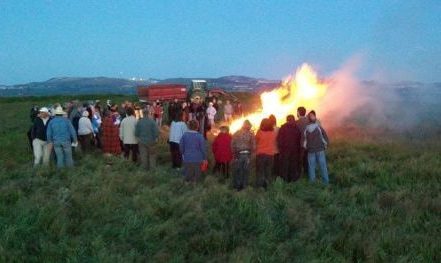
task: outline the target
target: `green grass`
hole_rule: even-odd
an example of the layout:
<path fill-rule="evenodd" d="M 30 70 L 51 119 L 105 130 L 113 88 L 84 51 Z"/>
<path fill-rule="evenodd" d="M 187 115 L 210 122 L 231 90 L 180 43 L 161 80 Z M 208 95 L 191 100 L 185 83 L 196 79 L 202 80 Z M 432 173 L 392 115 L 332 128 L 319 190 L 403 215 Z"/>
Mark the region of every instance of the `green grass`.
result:
<path fill-rule="evenodd" d="M 33 103 L 66 101 L 66 97 L 28 99 L 0 100 L 2 119 L 0 131 L 0 262 L 191 262 L 441 262 L 441 142 L 439 137 L 411 140 L 406 137 L 337 139 L 333 141 L 328 153 L 331 185 L 325 188 L 320 184 L 309 184 L 305 178 L 293 184 L 287 184 L 279 180 L 274 181 L 266 192 L 251 187 L 239 193 L 232 190 L 229 182 L 208 174 L 198 185 L 184 184 L 181 175 L 167 167 L 168 155 L 164 139 L 159 147 L 159 168 L 148 173 L 136 166 L 119 158 L 104 159 L 99 153 L 85 158 L 76 157 L 76 169 L 60 171 L 53 169 L 31 169 L 32 155 L 28 147 L 25 133 L 29 126 L 28 110 Z"/>

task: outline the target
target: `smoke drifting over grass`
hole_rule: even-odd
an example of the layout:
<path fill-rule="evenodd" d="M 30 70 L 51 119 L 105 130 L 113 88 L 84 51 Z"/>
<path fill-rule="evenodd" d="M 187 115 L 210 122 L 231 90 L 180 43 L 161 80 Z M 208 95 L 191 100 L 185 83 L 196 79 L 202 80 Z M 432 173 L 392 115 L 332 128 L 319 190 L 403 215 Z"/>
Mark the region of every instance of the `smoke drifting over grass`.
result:
<path fill-rule="evenodd" d="M 425 83 L 413 82 L 383 83 L 372 81 L 361 81 L 355 76 L 362 64 L 362 58 L 358 56 L 351 59 L 329 77 L 329 87 L 323 101 L 317 110 L 319 117 L 324 125 L 330 129 L 334 129 L 349 126 L 357 126 L 361 128 L 387 130 L 398 132 L 409 131 L 423 128 L 434 131 L 441 130 L 441 83 Z"/>
<path fill-rule="evenodd" d="M 358 109 L 364 106 L 371 104 L 373 100 L 367 93 L 367 92 L 361 85 L 359 81 L 355 76 L 355 74 L 359 67 L 361 62 L 361 57 L 355 57 L 350 60 L 338 70 L 332 74 L 329 81 L 330 83 L 323 101 L 320 105 L 318 110 L 322 115 L 321 117 L 325 122 L 327 126 L 332 128 L 340 126 Z"/>

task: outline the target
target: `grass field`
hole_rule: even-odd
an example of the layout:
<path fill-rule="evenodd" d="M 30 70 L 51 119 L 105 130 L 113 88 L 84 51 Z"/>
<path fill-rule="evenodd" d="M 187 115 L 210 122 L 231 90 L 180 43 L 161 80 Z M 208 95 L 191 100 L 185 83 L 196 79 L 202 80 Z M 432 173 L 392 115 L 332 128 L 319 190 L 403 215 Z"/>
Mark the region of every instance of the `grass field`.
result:
<path fill-rule="evenodd" d="M 251 187 L 241 192 L 232 191 L 230 182 L 209 174 L 197 185 L 184 184 L 181 175 L 169 168 L 167 150 L 164 138 L 158 150 L 160 167 L 148 173 L 120 158 L 105 159 L 99 154 L 76 158 L 76 166 L 74 170 L 32 169 L 32 154 L 27 146 L 26 132 L 30 125 L 29 112 L 31 105 L 66 101 L 71 98 L 0 99 L 2 118 L 0 128 L 0 262 L 232 262 L 441 262 L 441 136 L 439 130 L 430 129 L 430 136 L 409 136 L 409 134 L 352 134 L 348 136 L 335 130 L 328 153 L 330 176 L 330 187 L 323 187 L 320 183 L 309 184 L 305 178 L 288 185 L 277 178 L 266 191 Z M 427 134 L 419 129 L 417 134 Z"/>

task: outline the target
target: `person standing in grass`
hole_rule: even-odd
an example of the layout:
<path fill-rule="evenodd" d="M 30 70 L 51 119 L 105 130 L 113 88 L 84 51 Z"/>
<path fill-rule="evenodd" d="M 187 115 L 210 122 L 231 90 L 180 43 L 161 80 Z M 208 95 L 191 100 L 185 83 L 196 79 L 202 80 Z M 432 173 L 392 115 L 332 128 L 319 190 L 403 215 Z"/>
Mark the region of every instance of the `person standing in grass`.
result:
<path fill-rule="evenodd" d="M 278 147 L 277 141 L 275 141 L 275 149 L 276 151 L 274 155 L 273 166 L 273 170 L 272 172 L 274 177 L 278 177 L 281 176 L 281 164 L 280 155 Z M 276 132 L 276 138 L 279 131 L 279 129 L 277 125 L 277 119 L 274 114 L 271 114 L 268 119 L 271 121 L 271 126 L 272 124 L 275 134 Z"/>
<path fill-rule="evenodd" d="M 47 141 L 47 128 L 49 123 L 51 119 L 49 115 L 49 110 L 45 107 L 40 109 L 38 114 L 34 121 L 34 123 L 31 129 L 31 135 L 34 157 L 34 166 L 37 166 L 43 163 L 43 165 L 48 166 L 50 158 L 50 153 Z"/>
<path fill-rule="evenodd" d="M 104 119 L 101 126 L 101 132 L 102 150 L 104 154 L 110 154 L 117 155 L 121 154 L 121 147 L 119 135 L 119 130 L 118 125 L 115 124 L 115 120 L 113 119 L 112 112 L 108 110 L 104 112 Z"/>
<path fill-rule="evenodd" d="M 254 152 L 255 148 L 255 136 L 251 130 L 252 126 L 249 120 L 245 120 L 241 129 L 235 133 L 232 138 L 232 149 L 234 157 L 233 164 L 233 187 L 238 191 L 239 191 L 247 187 L 249 174 L 250 174 L 250 167 L 251 157 Z"/>
<path fill-rule="evenodd" d="M 321 173 L 322 179 L 324 184 L 329 184 L 327 165 L 325 151 L 329 143 L 328 137 L 324 129 L 320 125 L 317 120 L 315 111 L 308 112 L 308 118 L 310 123 L 306 127 L 302 137 L 302 145 L 306 150 L 308 154 L 308 173 L 310 182 L 315 182 L 315 171 L 318 162 Z"/>
<path fill-rule="evenodd" d="M 100 129 L 101 131 L 102 119 L 102 113 L 101 108 L 98 103 L 94 106 L 91 106 L 92 112 L 92 116 L 91 121 L 94 132 L 95 138 L 94 137 L 95 145 L 98 148 L 102 148 L 101 138 Z"/>
<path fill-rule="evenodd" d="M 168 101 L 164 101 L 162 104 L 162 110 L 163 112 L 162 117 L 162 121 L 163 125 L 165 122 L 165 125 L 169 125 L 170 121 L 171 122 L 169 114 L 168 116 L 169 103 Z"/>
<path fill-rule="evenodd" d="M 162 127 L 163 112 L 164 112 L 159 100 L 158 101 L 153 103 L 154 118 L 155 118 L 156 123 L 159 128 Z"/>
<path fill-rule="evenodd" d="M 234 111 L 233 105 L 229 102 L 231 101 L 227 100 L 225 105 L 224 106 L 224 121 L 228 123 L 232 122 Z"/>
<path fill-rule="evenodd" d="M 182 112 L 181 117 L 182 115 L 182 121 L 186 123 L 187 122 L 190 120 L 190 116 L 189 118 L 190 112 L 190 108 L 189 103 L 185 102 L 183 102 L 182 107 Z"/>
<path fill-rule="evenodd" d="M 274 155 L 276 154 L 276 137 L 277 135 L 274 129 L 273 123 L 270 119 L 266 118 L 261 121 L 260 127 L 256 135 L 256 187 L 261 187 L 266 188 L 268 185 L 269 179 L 273 170 Z"/>
<path fill-rule="evenodd" d="M 188 131 L 187 125 L 182 120 L 180 115 L 174 115 L 174 118 L 171 123 L 170 128 L 169 135 L 169 139 L 168 141 L 170 149 L 172 164 L 172 168 L 176 169 L 180 169 L 182 165 L 182 155 L 180 149 L 180 141 L 184 133 Z"/>
<path fill-rule="evenodd" d="M 307 125 L 309 124 L 309 120 L 306 116 L 306 110 L 303 106 L 297 108 L 297 115 L 298 119 L 297 119 L 296 123 L 300 130 L 301 134 L 303 134 Z M 306 150 L 302 146 L 301 149 L 301 157 L 300 155 L 301 160 L 300 171 L 299 170 L 300 175 L 308 176 L 308 157 L 307 159 L 308 154 Z"/>
<path fill-rule="evenodd" d="M 168 118 L 171 125 L 171 121 L 173 121 L 176 117 L 177 115 L 181 115 L 181 104 L 180 104 L 178 99 L 175 98 L 170 104 L 168 108 Z"/>
<path fill-rule="evenodd" d="M 77 135 L 75 130 L 72 124 L 68 118 L 64 117 L 65 113 L 61 107 L 57 107 L 54 112 L 55 116 L 49 123 L 47 129 L 47 139 L 50 151 L 53 148 L 55 152 L 57 161 L 57 168 L 72 167 L 74 164 L 72 156 L 72 143 L 77 144 Z"/>
<path fill-rule="evenodd" d="M 213 142 L 212 147 L 213 154 L 216 162 L 213 171 L 214 174 L 220 171 L 225 178 L 227 178 L 229 174 L 229 165 L 233 157 L 232 152 L 231 144 L 232 140 L 232 136 L 230 135 L 228 126 L 221 126 L 219 135 L 217 136 Z"/>
<path fill-rule="evenodd" d="M 157 142 L 159 134 L 159 129 L 155 122 L 149 117 L 149 113 L 147 109 L 144 109 L 142 113 L 143 113 L 143 117 L 137 122 L 135 130 L 135 135 L 139 142 L 139 154 L 140 152 L 141 165 L 144 169 L 148 170 L 151 168 L 155 168 L 156 164 L 156 154 L 154 150 L 154 147 Z"/>
<path fill-rule="evenodd" d="M 217 112 L 215 108 L 214 107 L 213 102 L 209 102 L 209 106 L 207 108 L 206 112 L 208 120 L 208 125 L 209 123 L 210 127 L 214 127 L 215 121 L 215 117 Z"/>
<path fill-rule="evenodd" d="M 295 117 L 292 115 L 288 115 L 286 123 L 282 125 L 278 132 L 277 139 L 278 148 L 280 153 L 280 163 L 281 165 L 280 170 L 282 178 L 286 181 L 290 182 L 298 180 L 300 175 L 299 172 L 300 159 L 301 143 L 301 133 L 299 128 L 296 124 Z"/>
<path fill-rule="evenodd" d="M 78 101 L 74 101 L 71 106 L 71 109 L 68 116 L 74 127 L 75 131 L 78 131 L 79 120 L 81 117 L 81 112 L 82 108 L 79 102 Z"/>
<path fill-rule="evenodd" d="M 234 111 L 234 115 L 236 118 L 240 118 L 243 117 L 243 109 L 242 105 L 240 101 L 239 101 L 235 104 Z"/>
<path fill-rule="evenodd" d="M 216 107 L 217 113 L 215 117 L 215 121 L 217 122 L 221 122 L 224 121 L 224 106 L 222 100 L 218 99 L 216 101 Z"/>
<path fill-rule="evenodd" d="M 126 109 L 126 117 L 121 121 L 119 133 L 120 138 L 123 143 L 124 155 L 125 159 L 129 159 L 131 153 L 132 161 L 136 163 L 138 159 L 139 148 L 138 147 L 138 141 L 135 135 L 135 131 L 137 120 L 134 114 L 134 109 L 130 107 Z"/>
<path fill-rule="evenodd" d="M 199 122 L 195 120 L 189 121 L 189 131 L 185 132 L 181 139 L 179 144 L 181 153 L 182 153 L 184 165 L 184 172 L 185 180 L 189 182 L 195 182 L 199 179 L 201 172 L 201 163 L 207 160 L 206 145 L 204 137 L 198 132 L 199 128 Z"/>
<path fill-rule="evenodd" d="M 89 152 L 92 150 L 94 137 L 94 131 L 91 120 L 90 121 L 89 115 L 89 111 L 83 111 L 82 116 L 79 121 L 78 126 L 78 138 L 81 148 L 81 149 L 84 153 Z"/>

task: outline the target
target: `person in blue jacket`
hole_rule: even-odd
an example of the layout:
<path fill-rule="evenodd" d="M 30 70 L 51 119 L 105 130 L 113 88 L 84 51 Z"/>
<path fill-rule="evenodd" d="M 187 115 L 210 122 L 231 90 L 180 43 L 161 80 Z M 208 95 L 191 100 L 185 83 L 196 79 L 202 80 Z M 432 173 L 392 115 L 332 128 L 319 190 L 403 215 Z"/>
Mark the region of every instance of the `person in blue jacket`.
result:
<path fill-rule="evenodd" d="M 54 149 L 56 155 L 57 163 L 57 168 L 70 167 L 74 166 L 72 155 L 72 142 L 75 146 L 78 142 L 77 139 L 77 135 L 75 130 L 72 124 L 68 118 L 64 117 L 65 113 L 61 107 L 57 107 L 54 112 L 55 116 L 49 123 L 47 129 L 47 140 L 50 149 Z"/>
<path fill-rule="evenodd" d="M 183 159 L 185 180 L 191 182 L 195 182 L 199 179 L 201 172 L 201 163 L 207 160 L 207 154 L 206 143 L 204 138 L 202 134 L 198 132 L 199 128 L 199 123 L 196 119 L 189 122 L 189 131 L 185 132 L 181 139 L 179 144 Z"/>

